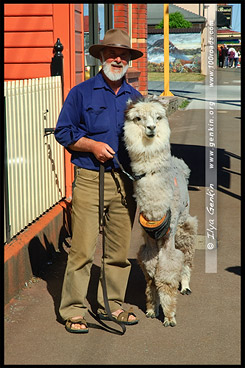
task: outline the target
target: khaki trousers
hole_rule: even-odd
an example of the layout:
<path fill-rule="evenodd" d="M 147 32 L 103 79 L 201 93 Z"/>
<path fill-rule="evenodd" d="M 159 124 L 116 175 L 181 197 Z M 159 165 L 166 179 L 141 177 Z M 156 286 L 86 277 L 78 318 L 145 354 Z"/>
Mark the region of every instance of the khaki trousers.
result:
<path fill-rule="evenodd" d="M 87 309 L 85 302 L 90 276 L 90 272 L 94 257 L 99 231 L 99 173 L 81 168 L 77 168 L 75 184 L 72 201 L 72 212 L 71 216 L 72 226 L 72 243 L 68 258 L 63 284 L 60 308 L 59 310 L 61 317 L 65 320 L 72 317 L 80 316 L 84 316 Z M 129 248 L 130 244 L 131 234 L 136 208 L 136 204 L 132 196 L 133 192 L 133 187 L 132 183 L 124 174 L 117 172 L 105 172 L 104 185 L 104 204 L 106 212 L 105 235 L 105 271 L 108 297 L 110 308 L 112 312 L 118 310 L 124 300 L 131 265 L 127 258 Z M 104 310 L 103 296 L 101 282 L 99 282 L 97 298 L 100 310 Z M 122 200 L 126 199 L 126 205 Z"/>

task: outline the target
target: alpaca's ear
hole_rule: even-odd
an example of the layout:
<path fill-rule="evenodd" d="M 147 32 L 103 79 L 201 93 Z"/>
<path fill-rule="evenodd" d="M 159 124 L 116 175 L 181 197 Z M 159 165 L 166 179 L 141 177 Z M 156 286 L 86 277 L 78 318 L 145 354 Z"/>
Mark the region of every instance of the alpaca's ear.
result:
<path fill-rule="evenodd" d="M 154 94 L 155 95 L 150 96 L 149 99 L 151 101 L 159 101 L 159 97 L 158 96 Z"/>
<path fill-rule="evenodd" d="M 169 104 L 169 99 L 165 97 L 160 97 L 159 95 L 158 100 L 167 111 Z"/>
<path fill-rule="evenodd" d="M 149 101 L 158 102 L 167 110 L 168 108 L 169 103 L 169 99 L 165 97 L 158 96 L 154 94 L 154 95 L 149 96 Z"/>

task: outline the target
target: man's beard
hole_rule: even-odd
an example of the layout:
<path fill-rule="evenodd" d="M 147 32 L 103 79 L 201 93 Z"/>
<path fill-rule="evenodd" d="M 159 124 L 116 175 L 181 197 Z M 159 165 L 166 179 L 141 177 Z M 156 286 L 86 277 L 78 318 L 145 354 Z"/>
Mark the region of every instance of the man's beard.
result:
<path fill-rule="evenodd" d="M 103 70 L 103 71 L 107 78 L 112 81 L 117 81 L 123 78 L 123 77 L 126 73 L 128 69 L 128 64 L 125 66 L 121 63 L 118 64 L 113 61 L 112 63 L 109 63 L 104 60 L 104 57 L 103 60 L 103 64 L 102 62 Z M 111 65 L 113 65 L 114 64 L 118 66 L 122 66 L 122 68 L 120 72 L 119 71 L 115 71 L 115 72 L 110 71 Z"/>

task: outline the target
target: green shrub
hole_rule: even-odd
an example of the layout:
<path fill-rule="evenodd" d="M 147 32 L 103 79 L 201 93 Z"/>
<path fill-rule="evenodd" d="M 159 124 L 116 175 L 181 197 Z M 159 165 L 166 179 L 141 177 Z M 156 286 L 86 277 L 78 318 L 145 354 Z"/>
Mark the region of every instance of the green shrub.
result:
<path fill-rule="evenodd" d="M 170 13 L 169 16 L 169 28 L 190 28 L 192 27 L 192 23 L 184 19 L 183 15 L 179 12 L 174 12 L 176 13 Z M 154 27 L 157 29 L 162 29 L 164 25 L 164 23 L 163 18 L 162 20 L 159 24 Z"/>

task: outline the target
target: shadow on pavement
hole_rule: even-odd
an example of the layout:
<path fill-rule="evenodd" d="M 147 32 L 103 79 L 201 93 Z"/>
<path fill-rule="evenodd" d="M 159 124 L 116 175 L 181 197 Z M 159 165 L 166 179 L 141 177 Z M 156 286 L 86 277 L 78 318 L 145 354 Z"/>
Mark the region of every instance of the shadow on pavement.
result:
<path fill-rule="evenodd" d="M 136 259 L 129 259 L 131 265 L 131 269 L 129 277 L 128 284 L 125 297 L 125 303 L 131 304 L 136 306 L 143 311 L 145 311 L 145 279 L 143 273 L 140 268 L 138 264 Z M 91 269 L 91 273 L 89 285 L 88 289 L 87 298 L 93 312 L 95 313 L 98 307 L 97 300 L 97 291 L 100 274 L 100 267 L 94 264 L 93 264 Z"/>
<path fill-rule="evenodd" d="M 47 289 L 53 300 L 57 323 L 65 324 L 59 314 L 59 309 L 61 298 L 61 294 L 64 276 L 67 260 L 67 254 L 64 250 L 59 252 L 55 252 L 55 257 L 52 248 L 52 243 L 47 246 L 48 240 L 46 240 L 46 245 L 49 252 L 47 251 L 46 257 L 49 261 L 44 265 L 42 269 L 36 270 L 36 276 L 46 281 Z M 131 265 L 131 269 L 125 297 L 125 303 L 136 306 L 145 313 L 146 311 L 145 288 L 146 285 L 143 273 L 136 259 L 133 258 L 129 259 Z M 93 328 L 106 330 L 107 332 L 120 334 L 120 330 L 114 329 L 96 318 L 96 311 L 98 306 L 97 301 L 97 290 L 100 274 L 100 267 L 94 264 L 92 264 L 91 273 L 87 296 L 89 313 L 98 323 L 89 323 L 89 327 Z M 226 271 L 233 273 L 237 275 L 241 275 L 241 266 L 233 266 L 226 268 Z M 35 245 L 33 242 L 32 246 L 35 246 L 35 253 L 38 254 L 40 249 L 43 253 L 43 247 L 39 239 L 35 239 Z M 164 315 L 160 307 L 158 319 L 163 322 Z"/>
<path fill-rule="evenodd" d="M 39 239 L 37 237 L 30 246 L 30 257 L 33 267 L 34 275 L 46 281 L 47 285 L 47 290 L 53 299 L 54 309 L 56 315 L 57 321 L 63 324 L 63 321 L 59 313 L 59 309 L 63 282 L 67 260 L 68 255 L 65 251 L 55 252 L 53 245 L 46 240 L 46 251 L 44 248 Z M 145 281 L 144 276 L 136 260 L 137 259 L 129 259 L 131 265 L 131 269 L 125 298 L 125 302 L 136 306 L 140 309 L 145 312 Z M 94 264 L 91 266 L 91 273 L 89 285 L 88 287 L 87 298 L 89 304 L 89 308 L 92 312 L 91 315 L 96 319 L 93 315 L 93 312 L 95 314 L 98 307 L 97 298 L 97 291 L 100 274 L 100 267 Z M 41 254 L 44 261 L 42 267 L 37 268 L 35 258 L 39 256 Z"/>
<path fill-rule="evenodd" d="M 145 298 L 145 289 L 146 285 L 144 276 L 142 271 L 136 259 L 129 259 L 129 260 L 131 264 L 131 271 L 129 277 L 128 284 L 125 297 L 125 302 L 136 306 L 144 312 L 146 311 Z"/>
<path fill-rule="evenodd" d="M 227 267 L 225 270 L 229 272 L 233 273 L 239 276 L 241 276 L 241 266 L 234 266 L 230 267 Z"/>
<path fill-rule="evenodd" d="M 189 190 L 197 190 L 191 187 L 200 186 L 205 187 L 205 147 L 201 146 L 193 145 L 171 144 L 171 153 L 175 156 L 184 160 L 189 167 L 191 171 L 189 183 Z M 219 191 L 237 199 L 241 199 L 240 196 L 225 189 L 224 188 L 230 189 L 231 174 L 240 175 L 240 173 L 228 170 L 231 168 L 230 162 L 230 158 L 232 157 L 240 160 L 241 158 L 233 153 L 227 151 L 223 149 L 216 149 L 215 154 L 217 158 L 217 186 Z"/>

